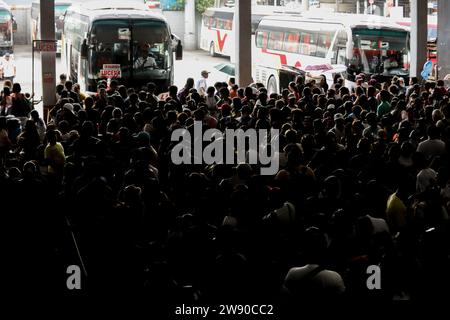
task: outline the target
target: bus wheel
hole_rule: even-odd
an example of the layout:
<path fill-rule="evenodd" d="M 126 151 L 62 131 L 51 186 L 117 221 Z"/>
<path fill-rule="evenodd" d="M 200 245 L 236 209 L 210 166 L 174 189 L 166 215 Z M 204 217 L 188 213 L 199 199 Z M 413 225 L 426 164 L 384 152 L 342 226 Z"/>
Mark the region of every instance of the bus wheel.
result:
<path fill-rule="evenodd" d="M 278 93 L 278 90 L 276 81 L 274 76 L 271 76 L 267 84 L 267 89 L 269 96 L 272 93 Z"/>
<path fill-rule="evenodd" d="M 210 46 L 209 53 L 211 57 L 215 57 L 216 55 L 214 42 L 211 42 Z"/>

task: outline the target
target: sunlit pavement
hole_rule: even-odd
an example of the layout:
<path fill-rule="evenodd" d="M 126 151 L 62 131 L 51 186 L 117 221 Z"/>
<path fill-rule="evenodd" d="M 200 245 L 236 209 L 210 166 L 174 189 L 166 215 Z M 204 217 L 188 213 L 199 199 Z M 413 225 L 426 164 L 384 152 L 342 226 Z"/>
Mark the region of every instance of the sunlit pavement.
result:
<path fill-rule="evenodd" d="M 230 76 L 215 69 L 214 66 L 223 63 L 229 63 L 229 58 L 223 57 L 212 57 L 205 51 L 198 50 L 194 51 L 184 51 L 183 60 L 175 62 L 175 75 L 174 84 L 180 88 L 183 87 L 188 77 L 192 77 L 196 80 L 200 77 L 201 70 L 206 70 L 211 72 L 210 76 L 208 80 L 208 85 L 212 85 L 217 81 L 227 81 Z M 23 93 L 32 93 L 32 51 L 30 45 L 16 45 L 14 49 L 14 57 L 17 68 L 17 74 L 15 81 L 21 84 Z M 40 101 L 42 94 L 41 67 L 39 53 L 35 53 L 35 81 L 34 85 L 35 99 Z M 67 72 L 61 62 L 61 58 L 57 57 L 56 62 L 56 80 L 59 81 L 59 74 Z M 36 108 L 41 114 L 42 107 L 40 103 Z M 3 89 L 3 81 L 0 85 Z"/>

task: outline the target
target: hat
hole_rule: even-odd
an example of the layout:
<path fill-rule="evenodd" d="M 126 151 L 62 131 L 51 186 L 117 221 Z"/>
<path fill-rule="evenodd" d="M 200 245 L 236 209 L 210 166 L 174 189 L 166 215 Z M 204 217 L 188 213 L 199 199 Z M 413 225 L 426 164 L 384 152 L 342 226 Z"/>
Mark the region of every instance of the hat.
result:
<path fill-rule="evenodd" d="M 5 55 L 5 57 L 10 57 L 10 53 L 8 52 L 6 52 Z"/>
<path fill-rule="evenodd" d="M 334 116 L 334 121 L 341 119 L 344 119 L 343 115 L 340 113 L 336 113 Z"/>
<path fill-rule="evenodd" d="M 68 110 L 73 113 L 74 108 L 72 104 L 68 103 L 67 103 L 63 105 L 63 109 L 64 108 Z"/>
<path fill-rule="evenodd" d="M 211 72 L 204 70 L 201 72 L 202 77 L 203 76 L 205 76 L 209 74 Z"/>

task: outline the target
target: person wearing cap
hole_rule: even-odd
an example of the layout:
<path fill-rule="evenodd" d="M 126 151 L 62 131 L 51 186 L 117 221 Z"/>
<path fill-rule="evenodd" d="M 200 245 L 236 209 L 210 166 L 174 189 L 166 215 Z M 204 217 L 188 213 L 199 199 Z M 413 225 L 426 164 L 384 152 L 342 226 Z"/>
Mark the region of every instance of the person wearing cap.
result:
<path fill-rule="evenodd" d="M 210 72 L 203 70 L 201 73 L 201 77 L 198 81 L 197 79 L 196 87 L 197 91 L 201 96 L 205 96 L 206 95 L 207 87 L 208 89 L 207 81 Z"/>
<path fill-rule="evenodd" d="M 334 133 L 336 137 L 336 142 L 338 143 L 342 143 L 342 141 L 345 137 L 345 120 L 343 114 L 339 113 L 335 113 L 337 114 L 334 114 L 334 123 L 335 123 L 334 127 L 329 130 L 329 131 Z"/>
<path fill-rule="evenodd" d="M 0 63 L 0 72 L 3 76 L 4 81 L 5 80 L 9 80 L 13 83 L 13 80 L 16 75 L 16 65 L 13 59 L 11 59 L 10 54 L 6 53 L 4 57 Z"/>

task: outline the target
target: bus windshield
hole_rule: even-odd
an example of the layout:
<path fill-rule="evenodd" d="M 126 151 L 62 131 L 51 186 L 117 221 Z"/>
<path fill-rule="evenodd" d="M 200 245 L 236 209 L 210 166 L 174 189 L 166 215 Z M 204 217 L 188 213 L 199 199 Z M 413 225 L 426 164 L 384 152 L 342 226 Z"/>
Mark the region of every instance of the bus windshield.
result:
<path fill-rule="evenodd" d="M 5 10 L 0 10 L 0 44 L 10 44 L 11 40 L 11 25 L 10 23 L 11 19 L 11 15 L 9 11 Z"/>
<path fill-rule="evenodd" d="M 71 5 L 55 5 L 55 19 L 56 33 L 55 35 L 57 40 L 61 40 L 62 31 L 64 26 L 63 17 L 63 16 L 69 7 Z"/>
<path fill-rule="evenodd" d="M 355 69 L 355 72 L 362 72 L 368 74 L 382 74 L 386 76 L 396 76 L 394 75 L 404 76 L 409 73 L 408 69 L 409 64 L 408 35 L 407 31 L 401 31 L 381 29 L 353 29 L 353 56 L 350 60 L 350 67 Z"/>
<path fill-rule="evenodd" d="M 94 22 L 92 29 L 90 40 L 91 48 L 91 58 L 92 74 L 94 79 L 103 78 L 109 75 L 103 70 L 107 69 L 105 65 L 115 68 L 120 68 L 120 74 L 114 76 L 120 78 L 128 78 L 132 76 L 136 79 L 145 79 L 150 78 L 161 69 L 168 69 L 170 61 L 169 56 L 170 37 L 167 26 L 164 22 L 152 20 L 136 20 L 132 21 L 126 20 L 115 19 L 113 20 L 101 20 Z"/>
<path fill-rule="evenodd" d="M 55 5 L 55 19 L 59 19 L 57 18 L 59 17 L 65 13 L 70 6 L 71 5 Z"/>
<path fill-rule="evenodd" d="M 11 19 L 11 13 L 9 11 L 0 9 L 0 23 L 4 23 L 10 21 Z"/>

